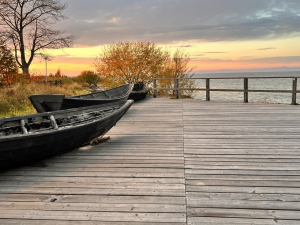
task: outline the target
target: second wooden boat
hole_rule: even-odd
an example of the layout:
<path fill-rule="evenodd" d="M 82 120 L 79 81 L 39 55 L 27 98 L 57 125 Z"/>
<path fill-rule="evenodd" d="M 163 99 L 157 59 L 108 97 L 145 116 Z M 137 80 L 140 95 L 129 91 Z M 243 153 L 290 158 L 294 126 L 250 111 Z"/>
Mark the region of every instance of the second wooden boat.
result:
<path fill-rule="evenodd" d="M 146 84 L 145 86 L 143 82 L 139 82 L 139 83 L 134 84 L 133 90 L 131 92 L 128 98 L 129 99 L 131 99 L 135 101 L 138 101 L 146 98 L 148 91 L 149 93 L 149 88 L 147 88 Z"/>
<path fill-rule="evenodd" d="M 29 96 L 30 101 L 38 113 L 54 111 L 81 107 L 95 105 L 102 104 L 119 101 L 123 100 L 127 100 L 133 88 L 133 84 L 127 84 L 103 91 L 98 91 L 87 94 L 68 97 L 63 96 L 65 95 L 42 94 Z"/>
<path fill-rule="evenodd" d="M 6 169 L 14 166 L 18 166 L 51 156 L 66 152 L 81 146 L 102 135 L 108 131 L 115 125 L 131 106 L 134 101 L 128 100 L 99 105 L 85 107 L 58 111 L 5 118 L 0 119 L 0 170 Z"/>

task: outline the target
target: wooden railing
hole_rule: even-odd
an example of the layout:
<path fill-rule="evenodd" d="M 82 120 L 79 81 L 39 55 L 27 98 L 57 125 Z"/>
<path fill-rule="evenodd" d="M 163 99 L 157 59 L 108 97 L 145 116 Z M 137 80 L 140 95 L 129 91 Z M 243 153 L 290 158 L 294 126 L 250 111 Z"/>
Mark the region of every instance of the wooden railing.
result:
<path fill-rule="evenodd" d="M 297 78 L 300 78 L 300 77 L 225 77 L 227 78 L 223 77 L 222 78 L 218 77 L 219 78 L 215 77 L 214 78 L 210 77 L 211 78 L 185 78 L 188 79 L 205 79 L 206 81 L 206 88 L 179 88 L 180 86 L 180 81 L 179 79 L 172 79 L 173 81 L 174 80 L 174 87 L 172 88 L 158 88 L 157 85 L 157 80 L 163 80 L 170 79 L 172 78 L 162 78 L 154 79 L 153 82 L 153 97 L 156 98 L 157 94 L 157 90 L 174 90 L 175 92 L 175 97 L 179 99 L 179 91 L 186 90 L 187 90 L 194 91 L 192 90 L 201 91 L 205 91 L 206 93 L 206 100 L 210 102 L 210 92 L 212 91 L 225 92 L 243 92 L 244 94 L 244 102 L 248 104 L 248 93 L 251 92 L 258 92 L 279 93 L 291 93 L 292 97 L 291 105 L 296 105 L 296 101 L 297 93 L 300 93 L 297 89 Z M 279 79 L 277 78 L 292 79 L 292 89 L 290 90 L 249 90 L 248 85 L 248 80 L 251 79 Z M 242 89 L 211 89 L 210 86 L 210 80 L 212 79 L 243 79 L 244 81 L 244 88 Z"/>

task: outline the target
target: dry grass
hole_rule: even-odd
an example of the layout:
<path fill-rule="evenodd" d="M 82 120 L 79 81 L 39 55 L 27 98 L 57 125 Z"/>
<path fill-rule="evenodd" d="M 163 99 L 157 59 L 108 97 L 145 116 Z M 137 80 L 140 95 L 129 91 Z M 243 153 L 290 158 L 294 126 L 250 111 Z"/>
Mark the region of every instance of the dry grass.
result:
<path fill-rule="evenodd" d="M 24 84 L 17 84 L 9 88 L 0 88 L 0 118 L 5 117 L 15 116 L 36 113 L 36 112 L 29 99 L 28 100 L 28 96 L 34 94 L 63 94 L 67 96 L 77 95 L 81 94 L 85 94 L 90 91 L 85 88 L 76 82 L 69 84 L 64 84 L 60 87 L 61 86 L 54 86 L 43 84 L 38 83 Z"/>

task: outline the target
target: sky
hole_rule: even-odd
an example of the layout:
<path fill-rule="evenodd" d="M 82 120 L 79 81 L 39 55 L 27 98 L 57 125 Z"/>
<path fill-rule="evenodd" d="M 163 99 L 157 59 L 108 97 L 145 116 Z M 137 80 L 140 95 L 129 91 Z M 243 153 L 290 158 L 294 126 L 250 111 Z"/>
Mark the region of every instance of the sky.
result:
<path fill-rule="evenodd" d="M 47 52 L 53 56 L 52 60 L 47 62 L 48 73 L 55 73 L 59 68 L 63 74 L 71 76 L 79 75 L 82 70 L 94 70 L 92 64 L 104 45 L 127 41 L 150 41 L 172 50 L 181 47 L 191 56 L 190 66 L 194 69 L 194 73 L 205 73 L 254 71 L 300 71 L 300 0 L 83 0 L 59 0 L 63 3 L 68 3 L 68 8 L 63 12 L 69 18 L 56 24 L 54 28 L 64 30 L 68 33 L 79 35 L 76 44 L 71 48 Z M 31 71 L 45 73 L 45 62 L 37 58 L 31 66 Z"/>

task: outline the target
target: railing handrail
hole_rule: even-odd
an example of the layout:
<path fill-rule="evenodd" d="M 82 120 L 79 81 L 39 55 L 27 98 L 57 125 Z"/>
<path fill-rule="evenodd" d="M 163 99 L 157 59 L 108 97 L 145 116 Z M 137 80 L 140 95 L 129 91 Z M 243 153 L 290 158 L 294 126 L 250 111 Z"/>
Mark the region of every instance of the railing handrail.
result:
<path fill-rule="evenodd" d="M 153 97 L 156 98 L 157 92 L 157 90 L 174 90 L 176 98 L 179 98 L 179 91 L 182 90 L 191 90 L 206 91 L 206 100 L 210 102 L 210 91 L 217 91 L 238 92 L 244 92 L 244 102 L 248 104 L 248 93 L 251 92 L 259 92 L 280 93 L 291 93 L 292 95 L 292 100 L 291 104 L 296 106 L 296 97 L 297 93 L 300 93 L 297 89 L 297 78 L 300 78 L 299 76 L 290 76 L 286 77 L 225 77 L 219 78 L 215 77 L 197 78 L 157 78 L 153 79 Z M 273 79 L 276 78 L 282 78 L 293 79 L 292 88 L 292 90 L 257 90 L 255 89 L 249 90 L 248 85 L 248 79 Z M 243 79 L 244 81 L 244 88 L 242 89 L 211 89 L 210 86 L 210 80 L 212 79 Z M 206 81 L 206 88 L 179 88 L 179 80 L 183 80 L 181 79 L 205 79 Z M 157 88 L 157 80 L 173 80 L 175 81 L 174 86 L 173 88 Z"/>
<path fill-rule="evenodd" d="M 287 78 L 291 79 L 296 78 L 300 78 L 300 76 L 296 76 L 280 77 L 276 76 L 274 77 L 202 77 L 198 78 L 200 77 L 194 78 L 195 77 L 189 78 L 154 78 L 157 80 L 171 80 L 180 79 L 178 80 L 187 79 L 246 79 L 244 78 L 251 79 L 267 79 L 271 78 L 269 79 L 280 78 Z"/>

